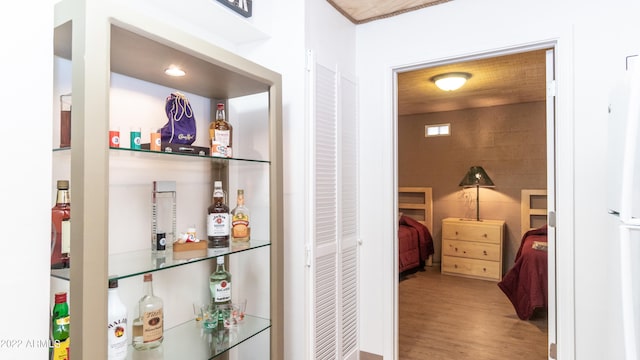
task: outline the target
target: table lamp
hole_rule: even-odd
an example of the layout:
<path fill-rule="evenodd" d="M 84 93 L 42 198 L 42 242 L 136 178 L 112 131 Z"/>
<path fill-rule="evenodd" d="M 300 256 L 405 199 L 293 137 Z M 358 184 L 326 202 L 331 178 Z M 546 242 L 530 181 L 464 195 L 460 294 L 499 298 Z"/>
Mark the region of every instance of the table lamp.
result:
<path fill-rule="evenodd" d="M 468 171 L 458 185 L 466 188 L 469 187 L 476 187 L 476 193 L 477 191 L 476 200 L 476 220 L 480 222 L 479 215 L 479 187 L 494 187 L 495 185 L 485 171 L 481 166 L 472 166 Z"/>

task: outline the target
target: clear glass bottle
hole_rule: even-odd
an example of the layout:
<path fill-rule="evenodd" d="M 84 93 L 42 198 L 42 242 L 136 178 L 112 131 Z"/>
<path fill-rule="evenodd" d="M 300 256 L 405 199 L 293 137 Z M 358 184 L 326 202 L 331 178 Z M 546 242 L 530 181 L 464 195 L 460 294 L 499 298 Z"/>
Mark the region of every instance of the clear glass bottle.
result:
<path fill-rule="evenodd" d="M 218 157 L 232 157 L 232 140 L 233 132 L 232 125 L 226 121 L 225 109 L 223 103 L 218 103 L 217 106 L 215 120 L 210 123 L 209 130 L 211 149 L 211 155 Z"/>
<path fill-rule="evenodd" d="M 235 208 L 231 212 L 231 233 L 233 241 L 244 242 L 248 242 L 250 239 L 250 216 L 249 209 L 245 206 L 244 201 L 244 189 L 237 189 L 237 203 Z"/>
<path fill-rule="evenodd" d="M 229 248 L 230 226 L 230 219 L 229 208 L 225 203 L 225 199 L 224 192 L 221 181 L 215 181 L 214 184 L 213 199 L 212 203 L 208 208 L 207 225 L 208 247 L 211 248 Z"/>
<path fill-rule="evenodd" d="M 231 304 L 231 279 L 232 277 L 230 273 L 226 271 L 225 266 L 224 257 L 220 255 L 217 259 L 217 264 L 216 271 L 210 275 L 210 290 L 212 297 L 212 305 L 216 306 L 220 305 Z M 220 327 L 223 323 L 222 312 L 218 312 L 218 326 Z"/>
<path fill-rule="evenodd" d="M 153 293 L 152 274 L 145 274 L 143 282 L 144 286 L 144 296 L 138 301 L 139 309 L 139 322 L 134 322 L 134 325 L 142 322 L 142 341 L 137 337 L 133 344 L 135 350 L 144 350 L 156 348 L 162 344 L 163 338 L 163 303 L 162 299 Z"/>
<path fill-rule="evenodd" d="M 118 291 L 118 279 L 109 279 L 108 302 L 108 325 L 107 325 L 108 360 L 125 359 L 127 355 L 127 340 L 128 336 L 127 331 L 127 309 L 120 299 Z"/>
<path fill-rule="evenodd" d="M 71 219 L 70 214 L 71 208 L 69 190 L 69 180 L 57 180 L 57 186 L 56 203 L 51 211 L 52 219 L 52 241 L 51 268 L 55 269 L 66 268 L 70 267 L 70 257 Z"/>
<path fill-rule="evenodd" d="M 151 234 L 151 249 L 153 254 L 157 254 L 160 259 L 166 250 L 171 250 L 176 237 L 176 181 L 153 181 L 152 186 L 152 211 Z"/>
<path fill-rule="evenodd" d="M 52 333 L 53 347 L 51 360 L 67 360 L 67 350 L 69 347 L 70 340 L 69 336 L 70 322 L 69 309 L 67 301 L 67 292 L 60 292 L 55 294 L 55 304 L 52 311 Z"/>

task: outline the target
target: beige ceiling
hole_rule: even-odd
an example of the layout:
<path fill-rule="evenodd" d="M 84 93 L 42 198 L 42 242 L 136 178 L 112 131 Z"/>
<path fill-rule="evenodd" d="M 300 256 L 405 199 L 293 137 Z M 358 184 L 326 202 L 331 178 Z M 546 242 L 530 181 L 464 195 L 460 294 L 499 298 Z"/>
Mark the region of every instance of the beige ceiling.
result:
<path fill-rule="evenodd" d="M 403 115 L 458 110 L 467 108 L 484 107 L 545 100 L 545 49 L 521 53 L 456 63 L 404 72 L 398 74 L 398 114 Z M 423 8 L 444 3 L 452 0 L 326 0 L 343 15 L 355 24 L 359 24 L 393 16 Z M 473 75 L 462 88 L 453 92 L 445 92 L 437 88 L 429 78 L 447 72 L 467 72 Z"/>
<path fill-rule="evenodd" d="M 355 24 L 359 24 L 388 17 L 415 10 L 447 2 L 452 0 L 395 0 L 391 1 L 387 0 L 326 0 L 347 18 Z"/>
<path fill-rule="evenodd" d="M 546 91 L 545 68 L 545 50 L 537 50 L 527 52 L 490 58 L 469 61 L 398 73 L 398 115 L 404 115 L 457 110 L 469 108 L 484 107 L 538 101 L 545 101 Z M 467 72 L 473 75 L 463 87 L 455 91 L 449 92 L 439 90 L 431 80 L 433 76 L 448 72 Z"/>

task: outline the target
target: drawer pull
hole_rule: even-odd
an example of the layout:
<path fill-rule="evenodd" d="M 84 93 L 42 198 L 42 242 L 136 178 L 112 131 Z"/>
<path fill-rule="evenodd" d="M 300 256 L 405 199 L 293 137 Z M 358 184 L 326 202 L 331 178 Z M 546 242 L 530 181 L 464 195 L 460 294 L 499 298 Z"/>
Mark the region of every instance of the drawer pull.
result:
<path fill-rule="evenodd" d="M 488 255 L 486 250 L 484 250 L 483 253 L 483 255 L 486 255 L 484 256 Z"/>
<path fill-rule="evenodd" d="M 488 238 L 488 236 L 485 232 L 482 236 L 486 238 L 487 236 Z"/>
<path fill-rule="evenodd" d="M 458 266 L 457 264 L 456 264 L 454 264 L 454 268 L 456 268 L 457 270 Z"/>
<path fill-rule="evenodd" d="M 483 272 L 486 272 L 488 270 L 485 268 L 483 268 Z"/>
<path fill-rule="evenodd" d="M 458 250 L 457 246 L 456 248 L 455 246 L 454 251 L 457 252 Z"/>

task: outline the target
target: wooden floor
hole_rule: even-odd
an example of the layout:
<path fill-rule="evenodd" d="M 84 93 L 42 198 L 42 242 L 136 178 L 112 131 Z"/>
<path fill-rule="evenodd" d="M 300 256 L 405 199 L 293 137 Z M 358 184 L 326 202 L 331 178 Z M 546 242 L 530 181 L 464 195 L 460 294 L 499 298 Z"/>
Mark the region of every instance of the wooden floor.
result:
<path fill-rule="evenodd" d="M 533 320 L 523 321 L 518 318 L 510 302 L 494 282 L 440 274 L 440 268 L 434 265 L 423 271 L 402 278 L 399 285 L 399 360 L 406 360 L 498 360 L 505 359 L 528 360 L 545 360 L 547 341 L 547 318 L 544 312 L 537 314 Z"/>

